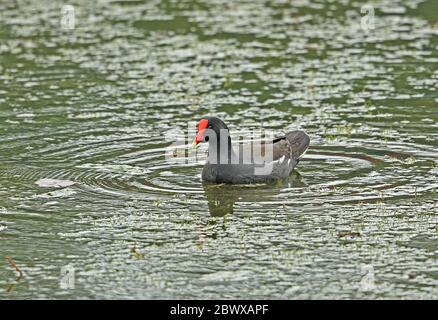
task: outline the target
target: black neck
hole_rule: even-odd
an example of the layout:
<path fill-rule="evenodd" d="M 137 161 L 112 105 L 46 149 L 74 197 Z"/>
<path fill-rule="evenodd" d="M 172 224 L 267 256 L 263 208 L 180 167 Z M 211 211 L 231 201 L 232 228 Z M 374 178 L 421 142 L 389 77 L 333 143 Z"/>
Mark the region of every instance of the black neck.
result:
<path fill-rule="evenodd" d="M 209 141 L 209 157 L 208 161 L 211 163 L 220 164 L 230 163 L 233 155 L 233 151 L 231 139 L 230 135 L 228 130 L 223 130 L 216 133 L 217 137 L 217 141 Z M 221 150 L 221 146 L 225 138 L 227 141 L 225 150 Z M 226 154 L 221 154 L 224 153 Z"/>

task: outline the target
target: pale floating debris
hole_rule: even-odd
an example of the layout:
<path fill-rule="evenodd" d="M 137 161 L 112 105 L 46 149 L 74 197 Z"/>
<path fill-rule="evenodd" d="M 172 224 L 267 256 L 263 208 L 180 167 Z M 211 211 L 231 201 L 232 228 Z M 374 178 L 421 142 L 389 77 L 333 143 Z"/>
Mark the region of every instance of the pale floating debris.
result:
<path fill-rule="evenodd" d="M 76 191 L 67 188 L 65 189 L 57 190 L 43 194 L 35 196 L 37 198 L 45 198 L 47 199 L 52 198 L 56 198 L 67 197 L 76 194 Z M 51 204 L 54 204 L 52 200 Z"/>
<path fill-rule="evenodd" d="M 301 287 L 297 285 L 298 286 L 293 286 L 289 288 L 285 291 L 285 293 L 287 296 L 296 294 L 301 290 L 303 289 Z"/>
<path fill-rule="evenodd" d="M 21 113 L 16 115 L 17 118 L 31 118 L 35 117 L 35 114 L 30 112 L 28 113 Z"/>
<path fill-rule="evenodd" d="M 200 280 L 202 281 L 217 282 L 236 282 L 248 280 L 250 276 L 250 272 L 244 271 L 236 271 L 238 272 L 230 271 L 219 271 L 201 276 Z"/>
<path fill-rule="evenodd" d="M 47 202 L 43 205 L 47 206 L 56 205 L 60 203 L 57 201 L 50 201 L 48 202 Z M 45 195 L 42 196 L 44 197 L 48 195 L 54 196 L 53 195 L 53 193 L 55 193 L 56 196 L 56 191 L 51 193 L 49 193 Z"/>
<path fill-rule="evenodd" d="M 52 188 L 63 188 L 71 186 L 75 184 L 75 182 L 67 180 L 49 179 L 45 179 L 45 178 L 37 181 L 36 183 L 39 187 Z"/>

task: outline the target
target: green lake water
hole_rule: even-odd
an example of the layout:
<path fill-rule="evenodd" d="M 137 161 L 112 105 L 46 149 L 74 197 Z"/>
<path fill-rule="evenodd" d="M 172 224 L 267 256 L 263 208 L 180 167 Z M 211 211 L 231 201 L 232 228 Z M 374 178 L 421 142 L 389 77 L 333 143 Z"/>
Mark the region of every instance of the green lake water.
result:
<path fill-rule="evenodd" d="M 0 299 L 62 298 L 226 299 L 249 298 L 286 299 L 406 298 L 438 299 L 438 0 L 378 0 L 368 2 L 375 8 L 374 29 L 363 29 L 362 1 L 227 0 L 69 1 L 75 12 L 74 26 L 65 24 L 63 1 L 0 1 Z M 197 158 L 191 155 L 184 161 L 169 162 L 164 155 L 175 138 L 205 115 L 219 115 L 236 135 L 241 129 L 306 130 L 312 145 L 290 178 L 273 185 L 227 186 L 202 185 L 201 174 L 206 148 L 200 147 Z M 75 276 L 65 288 L 65 269 Z M 11 257 L 23 274 L 19 276 L 6 256 Z"/>

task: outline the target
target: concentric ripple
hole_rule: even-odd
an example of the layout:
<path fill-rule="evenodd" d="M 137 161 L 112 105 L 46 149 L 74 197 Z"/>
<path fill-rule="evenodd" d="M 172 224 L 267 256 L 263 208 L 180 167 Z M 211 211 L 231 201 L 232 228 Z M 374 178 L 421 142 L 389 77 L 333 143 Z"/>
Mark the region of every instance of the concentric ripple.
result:
<path fill-rule="evenodd" d="M 375 29 L 363 32 L 360 1 L 156 1 L 75 1 L 77 23 L 74 31 L 60 28 L 60 6 L 53 1 L 0 1 L 0 241 L 0 252 L 13 257 L 26 276 L 18 281 L 7 263 L 0 264 L 0 298 L 232 298 L 437 298 L 438 154 L 437 37 L 436 0 L 375 1 Z M 221 117 L 236 135 L 244 130 L 272 129 L 279 134 L 292 130 L 305 130 L 311 138 L 311 147 L 290 177 L 276 183 L 238 186 L 204 184 L 200 178 L 207 148 L 200 147 L 195 155 L 188 147 L 197 120 L 206 114 Z M 76 290 L 63 290 L 59 285 L 60 270 L 68 264 L 76 269 Z M 369 293 L 362 288 L 363 270 L 373 270 L 375 289 Z M 170 150 L 180 157 L 171 161 L 166 156 Z"/>

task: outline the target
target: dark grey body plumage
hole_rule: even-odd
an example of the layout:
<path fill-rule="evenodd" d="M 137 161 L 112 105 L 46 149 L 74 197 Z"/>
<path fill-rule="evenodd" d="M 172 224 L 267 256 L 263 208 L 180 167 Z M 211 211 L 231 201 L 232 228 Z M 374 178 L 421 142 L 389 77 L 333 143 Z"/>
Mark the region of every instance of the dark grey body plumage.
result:
<path fill-rule="evenodd" d="M 202 172 L 202 180 L 209 182 L 218 183 L 240 184 L 261 183 L 273 181 L 287 177 L 298 163 L 300 158 L 308 148 L 310 140 L 307 134 L 302 131 L 295 131 L 289 132 L 282 136 L 270 141 L 266 141 L 244 144 L 240 144 L 234 149 L 231 142 L 228 128 L 223 121 L 215 117 L 205 117 L 209 124 L 208 128 L 217 135 L 217 139 L 208 139 L 208 133 L 206 140 L 209 144 L 209 151 L 207 161 Z M 262 158 L 255 155 L 265 156 L 265 151 L 272 150 L 272 160 L 264 163 Z M 220 150 L 220 143 L 225 142 L 226 149 Z M 265 144 L 272 144 L 267 149 Z M 243 161 L 242 159 L 250 159 L 250 161 Z M 250 151 L 255 149 L 259 152 Z"/>

